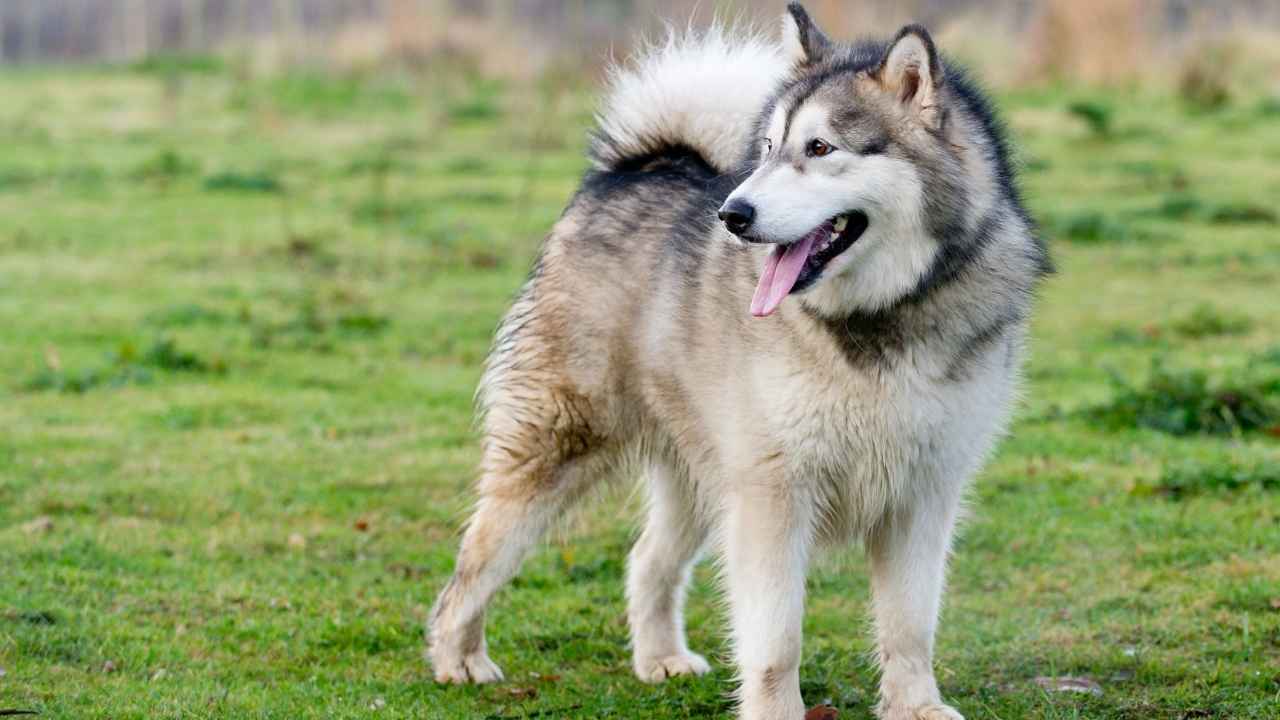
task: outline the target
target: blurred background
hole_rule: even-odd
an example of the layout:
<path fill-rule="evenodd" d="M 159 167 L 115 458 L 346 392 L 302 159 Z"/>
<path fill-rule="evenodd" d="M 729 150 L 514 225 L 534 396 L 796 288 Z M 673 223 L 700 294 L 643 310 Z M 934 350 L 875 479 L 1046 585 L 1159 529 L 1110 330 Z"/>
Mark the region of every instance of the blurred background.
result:
<path fill-rule="evenodd" d="M 714 16 L 749 20 L 772 28 L 781 2 L 753 0 L 690 3 L 673 0 L 8 0 L 0 5 L 0 58 L 9 63 L 80 62 L 129 62 L 159 54 L 204 53 L 240 56 L 263 68 L 303 62 L 346 71 L 396 61 L 428 65 L 444 61 L 468 63 L 497 74 L 528 78 L 557 63 L 588 70 L 598 68 L 610 50 L 625 52 L 640 36 L 667 23 L 700 25 Z M 1258 60 L 1254 72 L 1275 82 L 1280 3 L 1270 0 L 1008 0 L 999 3 L 974 0 L 861 0 L 815 0 L 809 4 L 835 34 L 854 37 L 913 20 L 927 23 L 952 51 L 979 65 L 990 81 L 1002 83 L 1067 79 L 1120 82 L 1149 77 L 1178 78 L 1208 69 L 1241 70 L 1234 63 Z"/>
<path fill-rule="evenodd" d="M 607 66 L 671 26 L 703 26 L 717 15 L 774 32 L 784 2 L 613 0 L 0 0 L 0 714 L 30 709 L 47 718 L 263 717 L 548 718 L 730 718 L 732 701 L 713 569 L 698 569 L 689 606 L 690 645 L 714 658 L 714 674 L 653 689 L 630 678 L 621 576 L 640 502 L 626 487 L 598 501 L 533 557 L 492 613 L 489 648 L 511 682 L 483 688 L 437 688 L 421 660 L 421 625 L 451 566 L 478 456 L 471 400 L 493 330 L 587 166 L 583 154 Z M 1164 0 L 809 0 L 809 10 L 832 37 L 889 36 L 905 21 L 926 22 L 943 50 L 970 66 L 991 90 L 1012 135 L 1027 201 L 1060 267 L 1040 292 L 1023 402 L 1008 438 L 974 486 L 971 517 L 957 547 L 937 655 L 942 692 L 970 718 L 1274 718 L 1280 682 L 1280 209 L 1280 2 Z M 841 719 L 871 719 L 877 677 L 864 632 L 866 567 L 855 552 L 821 565 L 811 578 L 803 675 L 805 700 L 837 705 Z"/>

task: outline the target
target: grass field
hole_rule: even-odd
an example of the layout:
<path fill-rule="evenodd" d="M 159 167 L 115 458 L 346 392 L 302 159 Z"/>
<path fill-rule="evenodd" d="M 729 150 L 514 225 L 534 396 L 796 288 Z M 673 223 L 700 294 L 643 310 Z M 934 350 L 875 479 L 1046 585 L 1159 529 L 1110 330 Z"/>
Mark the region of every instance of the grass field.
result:
<path fill-rule="evenodd" d="M 301 74 L 259 80 L 216 62 L 165 62 L 127 69 L 10 71 L 0 76 L 0 646 L 0 710 L 32 710 L 47 718 L 730 718 L 723 618 L 711 568 L 700 568 L 689 606 L 691 645 L 715 658 L 712 675 L 650 688 L 630 675 L 621 576 L 639 505 L 626 488 L 593 505 L 532 558 L 490 617 L 490 649 L 510 681 L 493 687 L 437 688 L 421 656 L 423 617 L 450 570 L 477 452 L 469 403 L 492 329 L 580 175 L 591 95 L 550 82 L 534 88 L 397 74 L 356 80 Z M 1057 88 L 1012 92 L 999 98 L 1021 147 L 1030 204 L 1052 239 L 1060 273 L 1046 284 L 1037 312 L 1025 400 L 1010 437 L 975 485 L 969 523 L 958 545 L 936 658 L 942 692 L 970 718 L 1280 718 L 1280 224 L 1280 105 L 1243 97 L 1209 112 L 1164 95 Z M 832 702 L 845 718 L 869 718 L 876 685 L 866 630 L 867 581 L 859 551 L 826 559 L 811 577 L 802 681 L 807 703 Z M 1089 677 L 1102 694 L 1047 691 L 1036 678 Z"/>

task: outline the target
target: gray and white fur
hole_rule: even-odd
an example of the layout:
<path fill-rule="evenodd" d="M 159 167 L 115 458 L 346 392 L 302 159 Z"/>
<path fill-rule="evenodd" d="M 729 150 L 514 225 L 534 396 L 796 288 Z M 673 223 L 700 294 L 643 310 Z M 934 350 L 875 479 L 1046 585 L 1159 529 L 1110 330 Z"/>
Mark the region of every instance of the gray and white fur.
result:
<path fill-rule="evenodd" d="M 1034 289 L 1049 269 L 1048 256 L 1020 200 L 1004 136 L 985 99 L 963 73 L 940 57 L 925 29 L 908 25 L 891 42 L 834 43 L 793 2 L 784 16 L 781 44 L 720 29 L 675 36 L 614 73 L 592 146 L 592 169 L 546 240 L 535 268 L 497 333 L 478 394 L 484 438 L 476 507 L 464 533 L 454 575 L 439 597 L 429 626 L 429 659 L 440 682 L 491 682 L 503 676 L 486 651 L 484 608 L 555 519 L 596 484 L 641 469 L 649 499 L 646 524 L 629 558 L 627 588 L 635 673 L 646 683 L 708 671 L 708 662 L 686 645 L 681 608 L 692 566 L 706 549 L 720 556 L 739 683 L 739 717 L 750 720 L 800 720 L 805 712 L 798 684 L 806 571 L 817 550 L 861 542 L 870 559 L 876 644 L 881 671 L 879 716 L 888 720 L 960 718 L 940 697 L 931 665 L 947 559 L 965 488 L 1006 426 L 1016 394 Z"/>

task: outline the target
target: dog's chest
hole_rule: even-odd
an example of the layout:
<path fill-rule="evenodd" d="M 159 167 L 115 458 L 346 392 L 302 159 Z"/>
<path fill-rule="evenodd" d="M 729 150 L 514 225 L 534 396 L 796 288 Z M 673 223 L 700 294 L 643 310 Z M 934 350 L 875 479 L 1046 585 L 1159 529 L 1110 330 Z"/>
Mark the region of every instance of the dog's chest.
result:
<path fill-rule="evenodd" d="M 947 378 L 939 363 L 927 355 L 902 357 L 898 362 L 862 367 L 845 364 L 789 366 L 770 381 L 783 390 L 769 394 L 777 422 L 770 424 L 778 433 L 792 473 L 841 486 L 839 494 L 869 510 L 928 482 L 963 482 L 976 468 L 1006 421 L 1016 374 L 1007 343 L 991 348 L 989 361 L 976 364 L 974 374 L 960 380 Z"/>

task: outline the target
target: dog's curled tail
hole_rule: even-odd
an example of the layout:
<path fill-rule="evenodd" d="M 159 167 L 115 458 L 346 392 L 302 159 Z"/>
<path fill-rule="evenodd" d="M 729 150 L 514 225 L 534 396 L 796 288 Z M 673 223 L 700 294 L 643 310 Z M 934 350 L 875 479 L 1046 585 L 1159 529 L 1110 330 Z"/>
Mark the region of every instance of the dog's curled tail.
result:
<path fill-rule="evenodd" d="M 777 45 L 754 31 L 737 40 L 721 25 L 702 31 L 669 32 L 664 42 L 644 48 L 631 62 L 611 67 L 609 87 L 597 117 L 597 124 L 589 154 L 597 171 L 619 170 L 632 162 L 678 149 L 692 150 L 718 172 L 729 172 L 740 163 L 759 111 L 788 68 Z"/>

